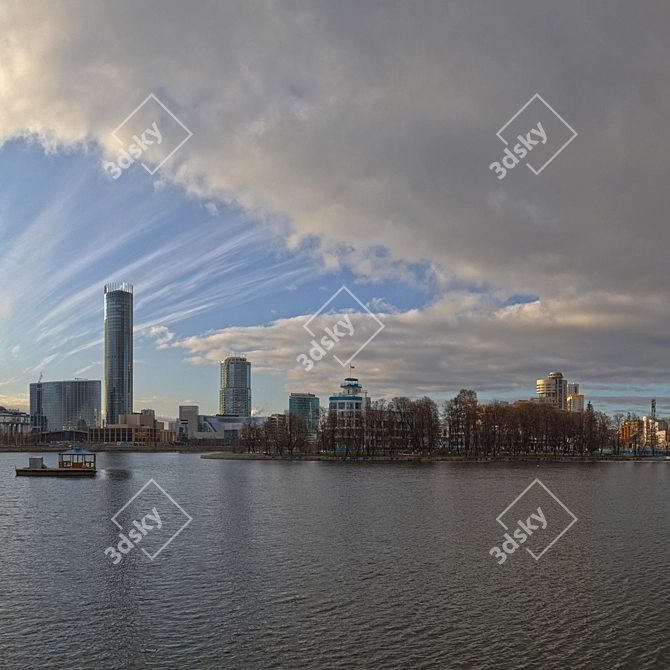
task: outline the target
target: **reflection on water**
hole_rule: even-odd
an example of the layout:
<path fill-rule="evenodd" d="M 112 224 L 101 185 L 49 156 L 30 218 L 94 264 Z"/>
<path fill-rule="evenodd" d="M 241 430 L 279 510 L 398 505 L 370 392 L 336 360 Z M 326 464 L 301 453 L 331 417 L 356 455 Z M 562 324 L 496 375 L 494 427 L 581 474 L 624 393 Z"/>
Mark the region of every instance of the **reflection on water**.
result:
<path fill-rule="evenodd" d="M 0 667 L 9 669 L 172 668 L 240 669 L 277 668 L 395 669 L 413 668 L 670 668 L 669 647 L 664 631 L 668 618 L 668 536 L 670 464 L 438 464 L 371 465 L 200 460 L 196 455 L 102 454 L 97 458 L 101 471 L 93 481 L 14 477 L 14 467 L 26 465 L 28 454 L 0 454 Z M 500 565 L 488 552 L 502 535 L 496 518 L 536 476 L 580 519 L 538 562 L 518 551 Z M 153 562 L 136 550 L 115 566 L 103 552 L 119 535 L 111 518 L 152 477 L 193 517 L 193 521 Z"/>
<path fill-rule="evenodd" d="M 109 468 L 100 469 L 100 465 L 98 465 L 98 476 L 102 479 L 106 479 L 116 481 L 127 479 L 131 479 L 133 475 L 132 471 L 127 469 Z"/>

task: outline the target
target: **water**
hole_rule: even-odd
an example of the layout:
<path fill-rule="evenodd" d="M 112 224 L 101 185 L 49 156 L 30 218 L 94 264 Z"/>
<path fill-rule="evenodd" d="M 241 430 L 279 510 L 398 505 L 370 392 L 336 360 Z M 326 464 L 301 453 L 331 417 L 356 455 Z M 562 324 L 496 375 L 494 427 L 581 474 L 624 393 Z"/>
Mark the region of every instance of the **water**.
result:
<path fill-rule="evenodd" d="M 670 463 L 558 464 L 357 464 L 204 460 L 195 455 L 99 454 L 97 479 L 72 481 L 15 477 L 13 467 L 27 465 L 28 454 L 0 454 L 0 667 L 4 669 L 193 668 L 202 669 L 313 668 L 358 669 L 475 668 L 670 668 L 668 561 Z M 488 552 L 502 538 L 497 516 L 538 476 L 580 520 L 538 561 L 520 549 L 500 566 Z M 119 538 L 111 518 L 152 476 L 194 520 L 152 561 L 135 549 L 116 566 L 103 550 Z"/>

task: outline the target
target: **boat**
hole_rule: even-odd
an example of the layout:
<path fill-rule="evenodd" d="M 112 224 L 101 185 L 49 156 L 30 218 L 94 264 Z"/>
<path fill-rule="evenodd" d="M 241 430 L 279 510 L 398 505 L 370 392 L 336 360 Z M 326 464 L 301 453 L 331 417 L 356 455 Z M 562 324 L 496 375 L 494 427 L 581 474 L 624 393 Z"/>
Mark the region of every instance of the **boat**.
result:
<path fill-rule="evenodd" d="M 50 468 L 44 465 L 42 456 L 29 458 L 29 466 L 26 468 L 16 468 L 16 476 L 52 476 L 70 478 L 75 477 L 95 477 L 97 473 L 96 460 L 96 453 L 85 450 L 79 447 L 58 453 L 58 468 Z"/>

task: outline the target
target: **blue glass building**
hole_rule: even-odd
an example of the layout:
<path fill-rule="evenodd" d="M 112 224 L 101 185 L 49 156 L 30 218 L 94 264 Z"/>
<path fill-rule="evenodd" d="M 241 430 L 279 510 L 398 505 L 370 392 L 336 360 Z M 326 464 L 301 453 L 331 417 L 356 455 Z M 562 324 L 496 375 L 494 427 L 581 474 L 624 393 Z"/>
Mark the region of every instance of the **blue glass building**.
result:
<path fill-rule="evenodd" d="M 318 430 L 319 416 L 319 407 L 320 399 L 313 394 L 309 393 L 292 393 L 289 398 L 289 412 L 301 418 L 305 425 L 309 434 L 316 434 Z"/>
<path fill-rule="evenodd" d="M 51 431 L 86 430 L 99 424 L 101 411 L 101 381 L 77 379 L 68 381 L 39 382 L 30 384 L 30 408 L 31 424 L 34 428 Z"/>

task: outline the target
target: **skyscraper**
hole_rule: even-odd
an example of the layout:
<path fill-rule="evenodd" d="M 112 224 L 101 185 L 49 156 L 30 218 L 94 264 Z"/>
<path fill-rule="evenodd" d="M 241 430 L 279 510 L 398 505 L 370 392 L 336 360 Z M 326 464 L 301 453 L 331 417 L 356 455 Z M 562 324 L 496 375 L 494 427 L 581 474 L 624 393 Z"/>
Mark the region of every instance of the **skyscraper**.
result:
<path fill-rule="evenodd" d="M 251 364 L 244 355 L 230 354 L 221 363 L 220 406 L 220 414 L 242 417 L 250 417 L 252 404 L 251 395 Z"/>
<path fill-rule="evenodd" d="M 104 288 L 105 359 L 105 396 L 106 420 L 108 424 L 117 424 L 119 415 L 131 415 L 133 411 L 133 286 L 125 282 L 107 284 Z"/>

